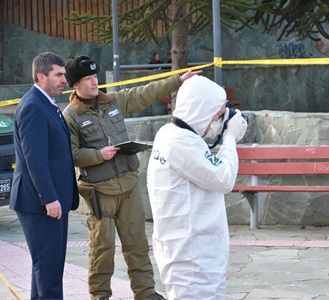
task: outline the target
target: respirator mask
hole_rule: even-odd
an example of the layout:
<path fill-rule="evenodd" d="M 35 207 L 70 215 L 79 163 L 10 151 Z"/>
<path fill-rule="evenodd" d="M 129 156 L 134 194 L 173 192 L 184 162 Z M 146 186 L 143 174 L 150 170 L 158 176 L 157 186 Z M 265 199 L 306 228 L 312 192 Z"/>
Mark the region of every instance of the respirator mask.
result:
<path fill-rule="evenodd" d="M 204 139 L 208 144 L 213 144 L 208 146 L 210 147 L 208 148 L 212 149 L 222 142 L 223 133 L 227 128 L 227 124 L 232 117 L 237 113 L 234 109 L 229 109 L 230 105 L 229 101 L 226 101 L 226 108 L 225 112 L 220 119 L 210 124 L 210 128 Z M 248 118 L 245 114 L 241 113 L 241 115 L 246 121 L 248 124 Z"/>

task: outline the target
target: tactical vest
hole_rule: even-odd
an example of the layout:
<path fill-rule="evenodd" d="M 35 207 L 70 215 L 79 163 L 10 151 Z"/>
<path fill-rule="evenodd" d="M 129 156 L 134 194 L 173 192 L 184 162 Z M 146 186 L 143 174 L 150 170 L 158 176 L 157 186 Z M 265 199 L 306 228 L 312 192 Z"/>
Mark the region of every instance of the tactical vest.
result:
<path fill-rule="evenodd" d="M 128 140 L 128 135 L 123 115 L 116 101 L 111 101 L 110 103 L 102 106 L 101 107 L 98 113 L 91 110 L 81 115 L 77 115 L 72 107 L 67 111 L 77 123 L 79 134 L 79 143 L 81 148 L 86 148 L 101 149 L 109 145 L 109 139 L 111 142 L 111 146 Z M 93 183 L 98 182 L 125 175 L 129 171 L 134 171 L 138 169 L 139 165 L 139 161 L 136 154 L 130 155 L 116 154 L 113 158 L 100 164 L 92 166 L 79 168 L 82 180 Z"/>

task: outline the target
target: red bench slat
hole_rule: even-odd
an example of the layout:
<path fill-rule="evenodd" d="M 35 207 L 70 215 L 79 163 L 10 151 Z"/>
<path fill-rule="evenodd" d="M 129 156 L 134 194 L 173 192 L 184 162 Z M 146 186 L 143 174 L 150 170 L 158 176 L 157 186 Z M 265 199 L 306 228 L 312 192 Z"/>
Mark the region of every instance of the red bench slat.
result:
<path fill-rule="evenodd" d="M 295 175 L 312 174 L 329 174 L 329 162 L 260 162 L 250 163 L 240 162 L 238 172 L 239 175 L 292 175 L 297 174 Z"/>
<path fill-rule="evenodd" d="M 266 147 L 252 148 L 250 147 L 246 148 L 240 147 L 242 148 L 237 148 L 238 155 L 240 160 L 247 159 L 269 159 L 273 160 L 278 159 L 316 159 L 329 158 L 329 146 L 298 146 L 288 147 L 283 146 L 281 147 Z"/>
<path fill-rule="evenodd" d="M 234 187 L 233 192 L 238 192 L 242 191 L 247 192 L 329 192 L 329 186 L 258 186 L 252 186 L 238 185 Z"/>
<path fill-rule="evenodd" d="M 233 88 L 228 87 L 224 87 L 226 94 L 227 97 L 226 97 L 230 102 L 230 107 L 232 106 L 236 106 L 240 104 L 241 103 L 237 101 L 233 101 L 234 99 L 234 92 Z"/>
<path fill-rule="evenodd" d="M 326 158 L 329 160 L 329 146 L 281 146 L 279 147 L 255 147 L 237 148 L 239 159 L 240 159 L 238 173 L 240 175 L 311 175 L 329 175 L 329 161 L 318 161 L 318 159 L 322 159 Z M 259 186 L 242 185 L 234 187 L 233 191 L 266 192 L 286 191 L 295 192 L 311 192 L 309 191 L 325 192 L 329 192 L 329 187 L 323 186 Z M 307 161 L 290 161 L 295 159 L 302 160 L 309 160 Z M 272 161 L 274 160 L 281 160 L 279 161 Z"/>

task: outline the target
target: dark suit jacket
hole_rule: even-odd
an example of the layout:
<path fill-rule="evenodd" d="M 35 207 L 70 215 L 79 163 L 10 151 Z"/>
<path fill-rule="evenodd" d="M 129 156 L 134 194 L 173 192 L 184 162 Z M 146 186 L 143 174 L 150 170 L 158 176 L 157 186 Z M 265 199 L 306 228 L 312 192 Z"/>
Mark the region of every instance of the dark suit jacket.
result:
<path fill-rule="evenodd" d="M 76 182 L 75 171 L 72 158 L 70 142 L 70 133 L 65 121 L 63 122 L 56 111 L 56 107 L 52 105 L 45 95 L 34 86 L 22 98 L 15 112 L 15 122 L 14 139 L 16 158 L 16 167 L 14 171 L 13 181 L 10 199 L 10 208 L 18 211 L 25 212 L 46 214 L 45 204 L 58 200 L 61 204 L 63 213 L 66 213 L 77 208 L 79 203 L 79 199 Z"/>

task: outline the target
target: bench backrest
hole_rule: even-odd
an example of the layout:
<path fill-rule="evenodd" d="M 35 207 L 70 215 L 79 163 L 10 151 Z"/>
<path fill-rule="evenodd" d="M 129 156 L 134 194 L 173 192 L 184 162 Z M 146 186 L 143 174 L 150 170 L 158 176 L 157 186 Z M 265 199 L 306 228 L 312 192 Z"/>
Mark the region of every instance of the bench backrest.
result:
<path fill-rule="evenodd" d="M 278 147 L 245 147 L 237 148 L 239 159 L 239 166 L 238 175 L 282 175 L 325 174 L 329 174 L 329 146 L 280 146 Z"/>

